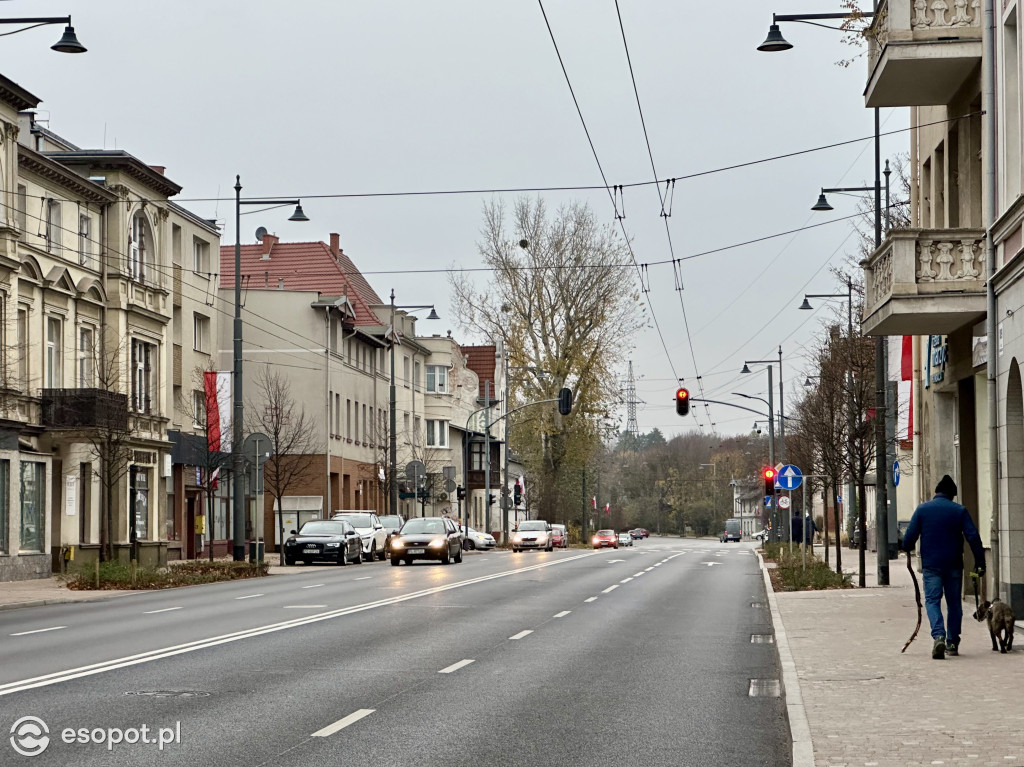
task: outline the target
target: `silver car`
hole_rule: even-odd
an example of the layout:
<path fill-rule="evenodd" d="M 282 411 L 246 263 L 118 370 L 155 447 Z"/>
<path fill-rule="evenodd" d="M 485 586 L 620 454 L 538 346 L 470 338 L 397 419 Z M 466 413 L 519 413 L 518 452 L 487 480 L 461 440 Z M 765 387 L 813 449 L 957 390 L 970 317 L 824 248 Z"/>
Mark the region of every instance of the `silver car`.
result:
<path fill-rule="evenodd" d="M 465 547 L 470 550 L 476 549 L 487 550 L 494 548 L 497 545 L 495 539 L 489 534 L 478 531 L 472 528 L 461 527 L 465 543 Z"/>
<path fill-rule="evenodd" d="M 512 537 L 512 544 L 513 552 L 518 552 L 528 548 L 537 549 L 543 549 L 547 551 L 553 551 L 553 542 L 551 526 L 545 520 L 529 520 L 521 522 Z"/>
<path fill-rule="evenodd" d="M 618 537 L 618 541 L 620 546 L 633 546 L 633 540 L 632 536 L 628 533 L 619 533 Z"/>

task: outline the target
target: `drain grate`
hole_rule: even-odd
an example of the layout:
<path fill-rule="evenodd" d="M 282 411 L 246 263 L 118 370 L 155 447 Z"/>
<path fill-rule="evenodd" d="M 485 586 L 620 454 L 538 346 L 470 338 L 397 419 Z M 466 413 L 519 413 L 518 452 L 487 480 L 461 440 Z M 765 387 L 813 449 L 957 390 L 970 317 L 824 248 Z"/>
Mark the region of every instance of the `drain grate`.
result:
<path fill-rule="evenodd" d="M 155 690 L 151 691 L 129 691 L 124 693 L 125 695 L 136 696 L 142 696 L 162 698 L 180 698 L 207 697 L 212 694 L 208 692 L 180 690 Z"/>
<path fill-rule="evenodd" d="M 751 697 L 779 697 L 781 692 L 779 681 L 774 679 L 751 679 L 748 694 Z"/>
<path fill-rule="evenodd" d="M 774 644 L 774 636 L 770 634 L 752 634 L 750 640 L 752 644 Z"/>

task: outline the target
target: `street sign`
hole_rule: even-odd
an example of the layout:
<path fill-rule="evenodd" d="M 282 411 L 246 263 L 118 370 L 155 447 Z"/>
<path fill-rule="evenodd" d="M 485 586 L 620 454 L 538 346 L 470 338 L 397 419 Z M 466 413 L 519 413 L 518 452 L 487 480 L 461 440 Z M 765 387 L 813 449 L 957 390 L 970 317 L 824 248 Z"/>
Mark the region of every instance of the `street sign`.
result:
<path fill-rule="evenodd" d="M 791 505 L 791 501 L 789 496 L 784 495 L 779 496 L 778 505 L 780 509 L 789 509 Z"/>
<path fill-rule="evenodd" d="M 414 479 L 425 474 L 425 466 L 422 461 L 414 460 L 406 464 L 405 472 L 408 479 Z"/>
<path fill-rule="evenodd" d="M 893 481 L 895 486 L 898 486 L 900 482 L 900 467 L 898 461 L 893 461 Z"/>
<path fill-rule="evenodd" d="M 442 469 L 443 475 L 446 480 L 454 480 L 456 476 L 456 466 L 444 466 Z M 449 492 L 455 488 L 453 487 L 445 489 Z"/>
<path fill-rule="evenodd" d="M 843 503 L 842 495 L 841 494 L 837 494 L 836 498 L 837 498 L 838 503 L 841 504 Z"/>
<path fill-rule="evenodd" d="M 444 483 L 444 491 L 450 493 L 456 490 L 457 485 L 454 479 L 446 479 Z"/>
<path fill-rule="evenodd" d="M 793 490 L 797 489 L 801 486 L 803 476 L 801 470 L 793 465 L 785 465 L 779 472 L 776 479 L 776 486 L 781 489 L 786 490 Z"/>
<path fill-rule="evenodd" d="M 766 495 L 764 499 L 765 506 L 769 508 L 772 506 L 772 496 L 770 495 Z"/>

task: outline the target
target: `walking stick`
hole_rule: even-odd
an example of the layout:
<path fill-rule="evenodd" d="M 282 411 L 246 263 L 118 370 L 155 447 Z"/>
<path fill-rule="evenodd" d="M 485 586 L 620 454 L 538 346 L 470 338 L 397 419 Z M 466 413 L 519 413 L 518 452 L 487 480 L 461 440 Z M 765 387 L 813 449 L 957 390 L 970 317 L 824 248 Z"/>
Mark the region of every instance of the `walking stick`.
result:
<path fill-rule="evenodd" d="M 913 581 L 915 592 L 915 597 L 917 609 L 917 621 L 915 629 L 901 651 L 902 654 L 915 639 L 920 629 L 922 621 L 922 605 L 920 588 L 914 571 L 912 565 L 912 553 L 907 550 L 907 567 Z"/>

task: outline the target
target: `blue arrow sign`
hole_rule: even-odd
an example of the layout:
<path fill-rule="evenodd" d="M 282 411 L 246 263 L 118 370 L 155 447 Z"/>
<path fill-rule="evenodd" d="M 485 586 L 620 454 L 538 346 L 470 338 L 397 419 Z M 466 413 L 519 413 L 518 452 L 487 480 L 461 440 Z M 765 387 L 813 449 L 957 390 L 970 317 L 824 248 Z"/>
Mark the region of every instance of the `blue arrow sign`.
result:
<path fill-rule="evenodd" d="M 898 461 L 893 461 L 893 481 L 895 486 L 898 486 L 900 482 L 900 467 Z"/>
<path fill-rule="evenodd" d="M 767 495 L 766 497 L 765 495 L 764 502 L 766 507 L 771 507 L 773 498 L 771 495 Z"/>
<path fill-rule="evenodd" d="M 801 470 L 793 465 L 785 465 L 779 472 L 776 481 L 776 486 L 784 490 L 795 490 L 801 486 L 803 476 Z"/>

